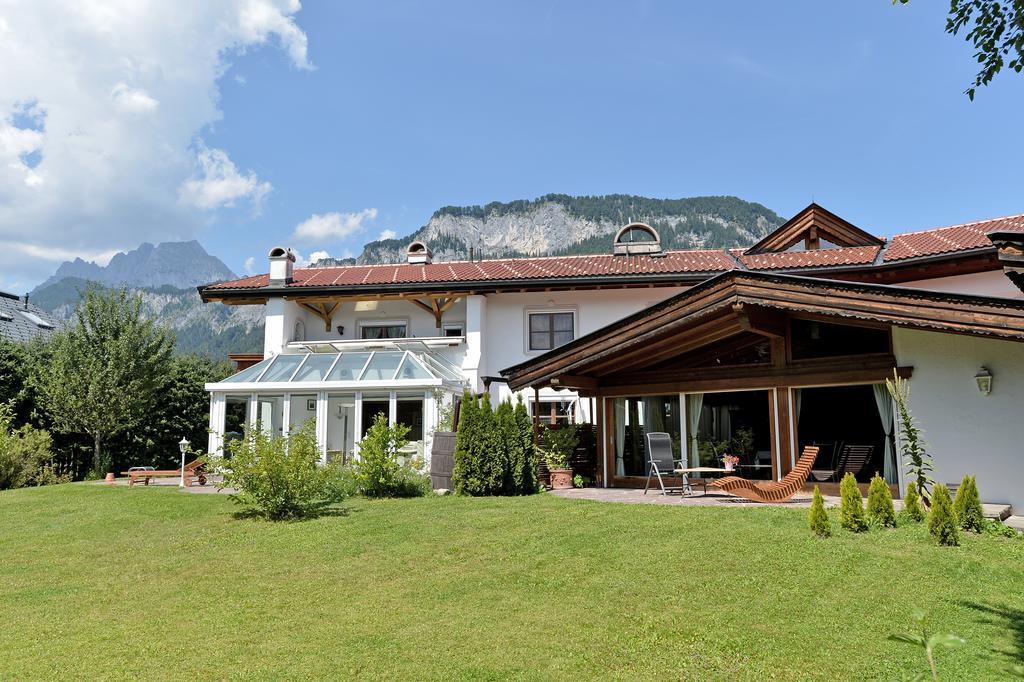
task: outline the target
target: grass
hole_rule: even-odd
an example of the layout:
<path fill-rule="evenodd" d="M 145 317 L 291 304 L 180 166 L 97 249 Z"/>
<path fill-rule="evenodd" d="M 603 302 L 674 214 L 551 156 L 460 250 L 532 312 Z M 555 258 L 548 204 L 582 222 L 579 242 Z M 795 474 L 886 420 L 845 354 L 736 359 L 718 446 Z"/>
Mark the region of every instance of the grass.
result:
<path fill-rule="evenodd" d="M 0 493 L 0 679 L 55 678 L 434 678 L 898 679 L 926 670 L 922 651 L 886 639 L 890 632 L 911 629 L 913 607 L 927 609 L 934 631 L 957 633 L 969 642 L 962 649 L 938 652 L 943 679 L 1002 679 L 1004 667 L 1024 659 L 1024 541 L 968 535 L 960 549 L 933 546 L 921 526 L 817 540 L 808 532 L 804 510 L 642 506 L 565 500 L 546 495 L 514 499 L 440 498 L 352 503 L 349 514 L 283 524 L 233 518 L 233 505 L 222 496 L 183 494 L 174 489 L 112 488 L 88 483 Z"/>

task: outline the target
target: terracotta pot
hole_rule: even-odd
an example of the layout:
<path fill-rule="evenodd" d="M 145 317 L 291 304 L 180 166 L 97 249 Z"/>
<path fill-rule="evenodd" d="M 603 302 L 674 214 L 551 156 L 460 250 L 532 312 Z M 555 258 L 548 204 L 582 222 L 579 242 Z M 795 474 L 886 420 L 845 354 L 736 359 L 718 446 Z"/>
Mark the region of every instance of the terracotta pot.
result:
<path fill-rule="evenodd" d="M 112 485 L 115 483 L 115 474 L 112 472 L 108 472 L 105 478 L 105 482 L 106 482 Z"/>
<path fill-rule="evenodd" d="M 549 470 L 551 487 L 556 490 L 569 489 L 573 487 L 573 471 L 569 468 L 564 469 L 553 469 Z"/>

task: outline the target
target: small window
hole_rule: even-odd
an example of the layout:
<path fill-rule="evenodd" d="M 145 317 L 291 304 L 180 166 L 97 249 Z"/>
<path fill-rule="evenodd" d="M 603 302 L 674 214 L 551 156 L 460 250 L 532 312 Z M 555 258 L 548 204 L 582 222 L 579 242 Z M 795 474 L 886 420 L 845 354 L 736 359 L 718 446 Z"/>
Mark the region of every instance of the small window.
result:
<path fill-rule="evenodd" d="M 22 310 L 18 312 L 25 318 L 39 327 L 45 329 L 53 329 L 54 325 L 32 312 Z"/>
<path fill-rule="evenodd" d="M 529 313 L 529 351 L 544 351 L 553 349 L 570 342 L 574 339 L 574 312 L 557 312 L 553 313 Z"/>
<path fill-rule="evenodd" d="M 456 324 L 445 324 L 443 327 L 443 336 L 448 337 L 460 337 L 464 335 L 464 329 L 462 323 Z"/>
<path fill-rule="evenodd" d="M 403 322 L 399 323 L 389 322 L 391 323 L 373 324 L 360 324 L 360 339 L 382 339 L 407 338 L 407 324 Z"/>

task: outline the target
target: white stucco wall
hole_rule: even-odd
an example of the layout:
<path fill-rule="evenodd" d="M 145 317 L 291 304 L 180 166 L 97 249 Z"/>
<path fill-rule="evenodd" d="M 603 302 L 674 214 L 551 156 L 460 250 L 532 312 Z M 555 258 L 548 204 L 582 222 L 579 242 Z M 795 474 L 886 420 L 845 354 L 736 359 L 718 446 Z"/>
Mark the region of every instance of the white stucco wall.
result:
<path fill-rule="evenodd" d="M 976 475 L 981 496 L 984 502 L 1003 502 L 1012 504 L 1018 513 L 1024 512 L 1024 441 L 1020 436 L 1020 424 L 1024 417 L 1024 343 L 894 328 L 894 350 L 899 364 L 913 366 L 910 407 L 920 424 L 934 460 L 936 480 L 946 483 L 958 483 L 965 474 Z M 993 374 L 993 390 L 987 397 L 979 393 L 974 377 L 980 366 L 986 366 Z"/>
<path fill-rule="evenodd" d="M 1024 294 L 1005 275 L 1001 269 L 987 272 L 911 281 L 900 284 L 900 286 L 936 291 L 1014 298 L 1024 298 Z"/>

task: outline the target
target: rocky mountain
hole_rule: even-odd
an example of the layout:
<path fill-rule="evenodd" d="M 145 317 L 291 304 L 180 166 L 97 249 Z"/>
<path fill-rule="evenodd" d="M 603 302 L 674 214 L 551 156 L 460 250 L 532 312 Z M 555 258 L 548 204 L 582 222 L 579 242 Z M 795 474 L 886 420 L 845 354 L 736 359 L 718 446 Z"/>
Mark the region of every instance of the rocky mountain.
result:
<path fill-rule="evenodd" d="M 658 230 L 666 248 L 720 248 L 752 244 L 783 223 L 784 219 L 763 205 L 728 196 L 673 199 L 657 199 L 628 195 L 584 196 L 577 197 L 559 194 L 549 194 L 534 200 L 490 203 L 484 206 L 444 207 L 435 212 L 427 224 L 406 237 L 367 243 L 357 261 L 362 264 L 404 261 L 406 247 L 411 240 L 425 240 L 438 260 L 467 258 L 471 247 L 484 257 L 608 253 L 611 249 L 611 237 L 624 224 L 634 221 L 648 222 Z"/>
<path fill-rule="evenodd" d="M 62 263 L 53 275 L 37 287 L 36 291 L 67 278 L 75 278 L 111 286 L 158 287 L 167 285 L 183 289 L 213 282 L 234 279 L 235 275 L 221 260 L 207 253 L 196 240 L 182 242 L 167 242 L 156 245 L 144 243 L 137 248 L 126 253 L 117 253 L 105 267 L 80 258 Z"/>
<path fill-rule="evenodd" d="M 173 329 L 177 340 L 176 348 L 179 353 L 196 353 L 223 360 L 229 352 L 254 352 L 263 349 L 263 306 L 254 305 L 244 306 L 208 305 L 202 303 L 195 288 L 182 289 L 166 285 L 159 287 L 129 287 L 130 293 L 141 295 L 146 315 Z M 97 284 L 78 277 L 66 277 L 55 282 L 37 287 L 30 300 L 62 322 L 70 319 L 85 287 Z"/>

